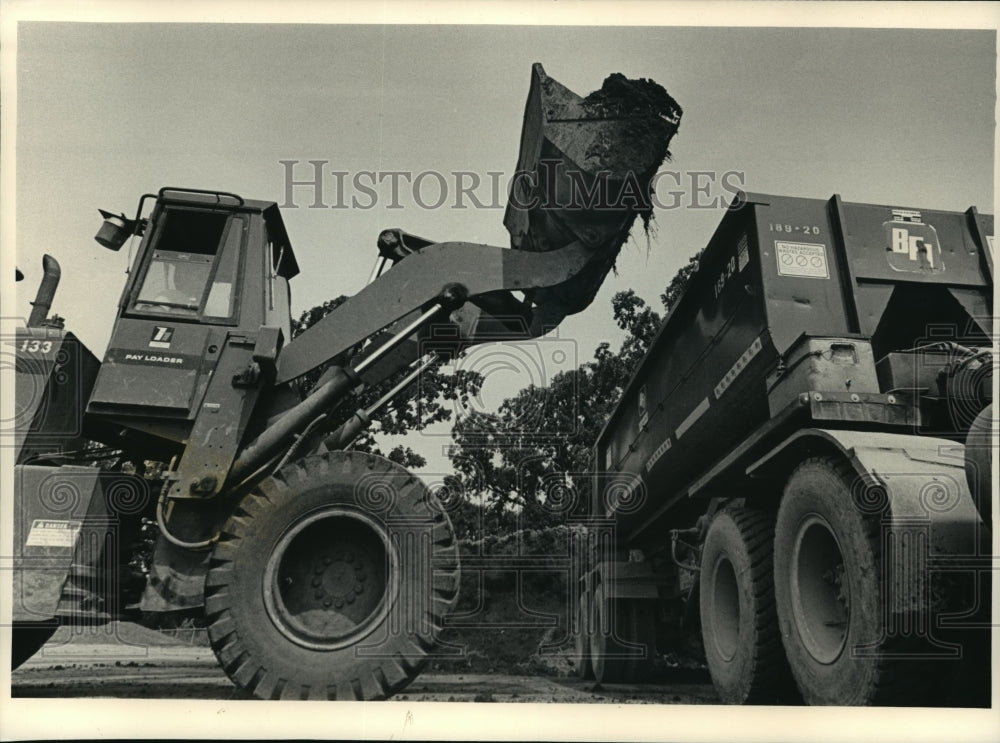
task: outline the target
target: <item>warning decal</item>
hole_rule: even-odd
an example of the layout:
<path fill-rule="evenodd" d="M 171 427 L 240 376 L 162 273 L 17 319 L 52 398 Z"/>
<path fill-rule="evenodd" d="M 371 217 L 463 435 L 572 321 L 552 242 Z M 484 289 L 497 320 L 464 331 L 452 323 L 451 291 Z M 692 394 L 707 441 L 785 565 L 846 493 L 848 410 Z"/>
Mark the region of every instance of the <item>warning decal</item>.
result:
<path fill-rule="evenodd" d="M 775 247 L 778 271 L 779 275 L 829 279 L 829 274 L 825 244 L 775 241 Z"/>
<path fill-rule="evenodd" d="M 40 547 L 59 547 L 72 548 L 81 529 L 81 521 L 70 521 L 43 519 L 35 519 L 32 523 L 25 545 Z"/>
<path fill-rule="evenodd" d="M 639 420 L 638 425 L 640 429 L 647 425 L 648 421 L 647 396 L 646 386 L 644 385 L 639 389 L 638 398 L 638 404 Z"/>
<path fill-rule="evenodd" d="M 671 448 L 672 444 L 670 437 L 668 436 L 658 447 L 649 458 L 645 465 L 646 472 L 650 472 L 658 460 Z"/>

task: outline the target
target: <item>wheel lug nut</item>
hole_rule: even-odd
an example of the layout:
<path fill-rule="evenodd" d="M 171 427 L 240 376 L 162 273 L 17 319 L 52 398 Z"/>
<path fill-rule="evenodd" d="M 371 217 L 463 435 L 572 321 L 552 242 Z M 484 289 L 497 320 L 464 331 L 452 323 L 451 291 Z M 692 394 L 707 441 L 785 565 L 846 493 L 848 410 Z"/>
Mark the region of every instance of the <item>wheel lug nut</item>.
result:
<path fill-rule="evenodd" d="M 343 602 L 339 600 L 334 602 L 334 608 L 339 609 L 343 608 Z"/>
<path fill-rule="evenodd" d="M 313 579 L 311 583 L 313 587 L 319 587 L 321 583 L 320 577 L 319 579 L 318 577 Z"/>
<path fill-rule="evenodd" d="M 332 604 L 331 600 L 328 599 L 323 601 L 323 606 L 327 608 L 329 608 Z"/>
<path fill-rule="evenodd" d="M 356 594 L 360 594 L 364 591 L 364 587 L 360 585 L 356 585 L 354 588 L 354 593 Z"/>
<path fill-rule="evenodd" d="M 330 565 L 332 561 L 330 557 L 324 557 L 323 560 L 324 565 Z"/>
<path fill-rule="evenodd" d="M 346 602 L 349 604 L 353 604 L 355 602 L 355 598 L 352 594 L 346 598 Z"/>

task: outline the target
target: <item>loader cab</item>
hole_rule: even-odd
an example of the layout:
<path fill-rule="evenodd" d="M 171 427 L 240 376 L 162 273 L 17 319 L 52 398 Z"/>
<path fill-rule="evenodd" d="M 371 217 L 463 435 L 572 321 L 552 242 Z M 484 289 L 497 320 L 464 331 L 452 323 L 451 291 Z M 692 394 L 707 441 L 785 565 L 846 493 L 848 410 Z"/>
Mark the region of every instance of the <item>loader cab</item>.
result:
<path fill-rule="evenodd" d="M 153 317 L 212 325 L 257 327 L 266 324 L 290 329 L 289 279 L 299 272 L 278 207 L 272 202 L 249 201 L 230 194 L 207 194 L 165 188 L 160 193 L 133 268 L 133 279 L 127 287 L 120 303 L 122 316 Z"/>
<path fill-rule="evenodd" d="M 286 342 L 291 332 L 289 279 L 298 273 L 298 267 L 276 203 L 246 200 L 234 194 L 167 188 L 142 198 L 156 198 L 148 218 L 142 220 L 143 201 L 133 225 L 142 238 L 121 298 L 112 337 L 86 411 L 91 417 L 160 439 L 183 442 L 200 410 L 208 384 L 222 357 L 228 354 L 229 363 L 245 349 L 248 364 L 256 335 L 262 326 L 279 327 Z"/>

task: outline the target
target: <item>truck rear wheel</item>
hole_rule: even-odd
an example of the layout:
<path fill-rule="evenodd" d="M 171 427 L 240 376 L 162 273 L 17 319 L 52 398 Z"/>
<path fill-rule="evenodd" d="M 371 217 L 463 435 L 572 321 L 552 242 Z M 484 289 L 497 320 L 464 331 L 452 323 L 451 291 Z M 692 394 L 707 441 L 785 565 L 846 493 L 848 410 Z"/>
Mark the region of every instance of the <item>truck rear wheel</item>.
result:
<path fill-rule="evenodd" d="M 992 404 L 985 407 L 975 418 L 968 431 L 965 449 L 966 460 L 965 465 L 967 479 L 975 505 L 986 527 L 992 529 L 992 452 L 993 448 L 992 429 Z"/>
<path fill-rule="evenodd" d="M 775 594 L 782 637 L 791 671 L 807 704 L 834 705 L 915 704 L 923 675 L 903 647 L 891 645 L 883 623 L 883 596 L 880 586 L 882 554 L 878 515 L 862 513 L 852 499 L 853 470 L 845 463 L 838 464 L 828 459 L 816 458 L 802 462 L 789 479 L 777 517 L 774 550 Z"/>
<path fill-rule="evenodd" d="M 594 677 L 599 683 L 629 683 L 643 681 L 649 676 L 655 658 L 656 642 L 655 617 L 652 600 L 607 598 L 605 586 L 599 583 L 594 591 L 591 608 L 590 660 Z"/>
<path fill-rule="evenodd" d="M 738 704 L 772 704 L 786 701 L 794 687 L 785 657 L 777 624 L 774 595 L 772 562 L 774 515 L 767 512 L 741 508 L 725 510 L 716 515 L 709 528 L 702 553 L 699 599 L 704 650 L 715 688 L 724 702 Z"/>
<path fill-rule="evenodd" d="M 444 619 L 458 595 L 458 552 L 450 521 L 424 485 L 398 465 L 373 455 L 340 451 L 309 457 L 288 465 L 256 487 L 230 517 L 214 550 L 205 588 L 210 642 L 224 670 L 239 687 L 262 699 L 370 700 L 384 698 L 400 690 L 421 671 L 434 647 Z"/>
<path fill-rule="evenodd" d="M 576 675 L 583 679 L 594 679 L 592 662 L 590 653 L 592 616 L 589 590 L 582 590 L 579 595 L 574 613 L 574 619 L 575 625 L 572 629 L 574 637 L 574 660 Z"/>

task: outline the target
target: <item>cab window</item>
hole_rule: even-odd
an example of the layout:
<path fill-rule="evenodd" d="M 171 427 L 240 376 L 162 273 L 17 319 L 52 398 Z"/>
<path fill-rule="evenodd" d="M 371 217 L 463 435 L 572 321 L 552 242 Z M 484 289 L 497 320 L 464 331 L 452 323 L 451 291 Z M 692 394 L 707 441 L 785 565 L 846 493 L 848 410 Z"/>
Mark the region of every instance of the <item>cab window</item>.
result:
<path fill-rule="evenodd" d="M 228 319 L 233 317 L 245 220 L 238 215 L 169 207 L 162 216 L 157 235 L 153 236 L 152 252 L 133 304 L 133 310 L 146 314 L 164 314 L 182 317 Z"/>

